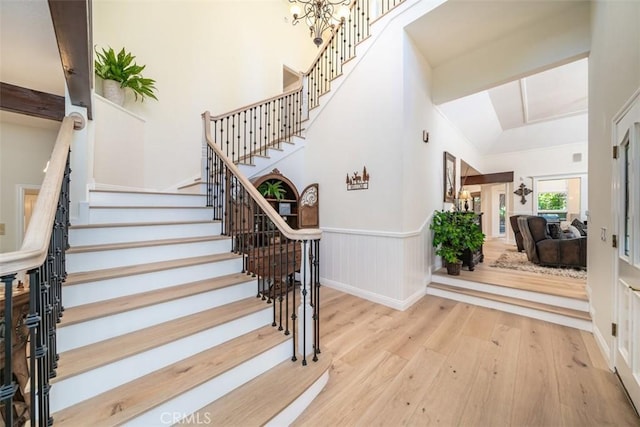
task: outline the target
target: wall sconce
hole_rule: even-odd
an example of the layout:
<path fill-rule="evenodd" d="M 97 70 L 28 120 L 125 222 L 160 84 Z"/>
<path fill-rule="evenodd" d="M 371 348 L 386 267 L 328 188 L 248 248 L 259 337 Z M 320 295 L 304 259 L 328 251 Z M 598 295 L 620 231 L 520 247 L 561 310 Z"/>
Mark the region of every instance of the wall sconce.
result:
<path fill-rule="evenodd" d="M 425 130 L 423 130 L 422 137 L 424 143 L 428 143 L 429 141 L 429 132 Z"/>
<path fill-rule="evenodd" d="M 515 194 L 522 197 L 520 201 L 522 205 L 526 204 L 526 196 L 534 191 L 525 187 L 527 186 L 523 183 L 521 183 L 518 190 L 514 191 L 514 195 Z"/>

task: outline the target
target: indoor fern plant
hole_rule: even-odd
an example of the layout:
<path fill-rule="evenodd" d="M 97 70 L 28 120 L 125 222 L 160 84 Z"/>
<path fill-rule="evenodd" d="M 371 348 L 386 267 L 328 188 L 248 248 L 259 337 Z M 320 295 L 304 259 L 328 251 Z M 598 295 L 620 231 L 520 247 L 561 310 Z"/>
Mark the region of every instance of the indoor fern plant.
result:
<path fill-rule="evenodd" d="M 141 73 L 145 69 L 146 65 L 137 65 L 134 60 L 135 56 L 128 52 L 123 48 L 116 54 L 114 50 L 109 47 L 109 49 L 102 49 L 102 53 L 96 50 L 95 71 L 98 76 L 104 80 L 112 80 L 118 82 L 121 88 L 129 88 L 133 90 L 136 101 L 139 95 L 144 102 L 145 96 L 158 100 L 155 94 L 155 80 L 148 78 L 144 78 Z"/>

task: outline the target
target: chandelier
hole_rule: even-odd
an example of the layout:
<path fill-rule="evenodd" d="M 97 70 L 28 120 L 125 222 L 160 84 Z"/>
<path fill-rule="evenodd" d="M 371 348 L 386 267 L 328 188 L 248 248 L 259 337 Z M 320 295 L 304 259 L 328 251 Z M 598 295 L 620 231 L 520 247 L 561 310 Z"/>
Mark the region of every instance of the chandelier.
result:
<path fill-rule="evenodd" d="M 340 22 L 348 17 L 350 12 L 349 7 L 350 0 L 289 0 L 291 4 L 290 11 L 293 17 L 293 26 L 303 20 L 309 27 L 311 35 L 314 44 L 319 47 L 323 42 L 322 35 L 325 30 L 334 28 Z"/>

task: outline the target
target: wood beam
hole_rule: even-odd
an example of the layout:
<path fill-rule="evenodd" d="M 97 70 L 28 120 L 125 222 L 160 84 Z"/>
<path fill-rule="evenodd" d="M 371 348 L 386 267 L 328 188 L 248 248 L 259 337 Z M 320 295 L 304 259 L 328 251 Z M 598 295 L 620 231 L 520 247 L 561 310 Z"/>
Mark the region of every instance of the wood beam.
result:
<path fill-rule="evenodd" d="M 466 187 L 466 185 L 478 185 L 500 183 L 504 183 L 513 182 L 514 173 L 515 172 L 512 171 L 508 172 L 496 173 L 480 175 L 475 175 L 464 177 L 462 177 L 462 181 Z"/>
<path fill-rule="evenodd" d="M 9 84 L 0 81 L 0 109 L 12 112 L 51 120 L 62 121 L 65 115 L 65 98 L 62 96 L 38 91 Z"/>
<path fill-rule="evenodd" d="M 83 0 L 48 0 L 49 7 L 68 90 L 71 104 L 87 108 L 87 117 L 92 120 L 91 85 L 93 70 L 93 57 L 91 52 L 92 40 L 91 26 L 89 26 L 91 9 L 91 1 Z"/>

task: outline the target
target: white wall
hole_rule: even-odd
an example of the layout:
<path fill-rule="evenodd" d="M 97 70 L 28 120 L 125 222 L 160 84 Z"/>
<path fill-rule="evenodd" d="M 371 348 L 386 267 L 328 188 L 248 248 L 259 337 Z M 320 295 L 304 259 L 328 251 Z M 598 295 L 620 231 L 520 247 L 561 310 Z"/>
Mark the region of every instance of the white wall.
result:
<path fill-rule="evenodd" d="M 591 54 L 589 60 L 589 195 L 591 200 L 598 202 L 589 204 L 589 228 L 595 230 L 598 236 L 600 228 L 606 228 L 609 236 L 613 232 L 614 217 L 610 203 L 612 199 L 611 120 L 623 105 L 640 86 L 640 2 L 628 1 L 621 2 L 595 1 L 592 6 L 591 24 L 592 36 Z M 610 325 L 613 320 L 613 266 L 614 252 L 609 238 L 605 241 L 589 238 L 588 243 L 588 285 L 591 290 L 591 299 L 596 337 L 607 355 L 612 347 L 611 329 Z"/>
<path fill-rule="evenodd" d="M 417 51 L 403 29 L 416 10 L 410 9 L 393 20 L 362 57 L 358 51 L 359 62 L 342 83 L 306 133 L 305 164 L 307 182 L 319 182 L 321 190 L 320 219 L 324 232 L 321 244 L 321 281 L 325 283 L 396 308 L 405 308 L 423 294 L 434 260 L 431 249 L 431 235 L 428 226 L 432 212 L 443 208 L 443 152 L 447 151 L 473 164 L 479 161 L 477 152 L 450 124 L 431 103 L 431 72 L 429 64 Z M 346 175 L 362 169 L 365 165 L 370 177 L 368 190 L 348 191 L 345 184 Z M 422 130 L 430 131 L 430 142 L 426 145 L 422 140 Z M 429 7 L 423 1 L 421 7 Z"/>
<path fill-rule="evenodd" d="M 20 185 L 35 186 L 41 185 L 44 177 L 43 170 L 50 157 L 58 132 L 60 124 L 52 121 L 39 119 L 25 120 L 20 116 L 2 112 L 0 123 L 0 222 L 5 224 L 5 235 L 0 237 L 0 252 L 4 253 L 19 250 L 19 239 L 21 234 L 18 229 L 20 222 L 18 216 L 19 208 L 18 204 L 19 194 L 18 190 Z"/>
<path fill-rule="evenodd" d="M 589 2 L 582 2 L 564 12 L 541 20 L 485 45 L 438 66 L 434 71 L 434 100 L 438 104 L 458 98 L 508 82 L 530 74 L 557 66 L 588 55 L 589 49 Z"/>
<path fill-rule="evenodd" d="M 93 11 L 94 26 L 93 41 L 99 48 L 109 46 L 118 49 L 124 46 L 135 55 L 138 64 L 146 64 L 144 75 L 157 81 L 159 102 L 148 99 L 143 103 L 127 100 L 125 107 L 146 120 L 144 150 L 147 161 L 144 171 L 144 183 L 149 188 L 164 189 L 200 173 L 202 126 L 201 113 L 208 110 L 217 115 L 282 92 L 282 66 L 287 65 L 296 70 L 308 68 L 317 52 L 303 25 L 294 26 L 284 20 L 288 15 L 287 3 L 281 0 L 242 1 L 238 0 L 216 1 L 176 0 L 151 2 L 115 0 L 95 0 Z"/>
<path fill-rule="evenodd" d="M 96 188 L 111 189 L 145 189 L 144 175 L 146 160 L 144 155 L 145 121 L 141 118 L 97 95 L 94 99 L 94 114 L 98 118 L 95 123 L 93 176 Z"/>

